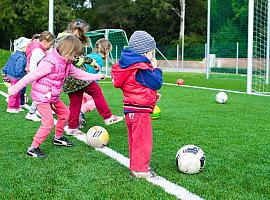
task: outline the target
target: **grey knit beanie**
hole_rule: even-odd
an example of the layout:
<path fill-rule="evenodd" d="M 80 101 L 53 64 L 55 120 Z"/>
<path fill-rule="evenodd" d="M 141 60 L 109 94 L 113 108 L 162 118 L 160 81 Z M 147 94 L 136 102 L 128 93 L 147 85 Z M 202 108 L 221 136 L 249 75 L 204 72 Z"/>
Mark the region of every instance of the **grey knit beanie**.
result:
<path fill-rule="evenodd" d="M 153 37 L 148 33 L 144 31 L 135 31 L 131 36 L 129 42 L 129 49 L 130 49 L 138 53 L 138 54 L 142 54 L 150 51 L 156 48 L 156 43 Z"/>

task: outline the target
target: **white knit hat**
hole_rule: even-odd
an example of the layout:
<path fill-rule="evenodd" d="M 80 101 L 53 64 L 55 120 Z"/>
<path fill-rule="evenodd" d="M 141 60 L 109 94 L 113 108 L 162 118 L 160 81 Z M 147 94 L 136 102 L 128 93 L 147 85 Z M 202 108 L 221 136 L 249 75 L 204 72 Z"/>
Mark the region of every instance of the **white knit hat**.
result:
<path fill-rule="evenodd" d="M 18 39 L 14 41 L 14 47 L 17 49 L 21 49 L 25 47 L 25 45 L 26 47 L 29 42 L 30 44 L 31 39 L 25 38 L 26 37 L 22 37 L 18 38 Z"/>
<path fill-rule="evenodd" d="M 144 31 L 135 31 L 131 36 L 129 42 L 129 49 L 130 49 L 138 53 L 138 54 L 142 54 L 150 51 L 156 48 L 156 43 L 153 37 L 148 33 Z"/>

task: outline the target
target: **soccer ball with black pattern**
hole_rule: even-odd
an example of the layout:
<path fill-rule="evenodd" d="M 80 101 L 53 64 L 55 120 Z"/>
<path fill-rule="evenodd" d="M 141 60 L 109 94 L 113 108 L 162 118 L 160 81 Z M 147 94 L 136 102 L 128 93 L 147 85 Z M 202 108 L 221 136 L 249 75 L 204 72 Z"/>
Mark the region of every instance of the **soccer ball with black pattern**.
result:
<path fill-rule="evenodd" d="M 107 131 L 107 130 L 100 126 L 92 126 L 88 131 L 86 136 L 87 142 L 91 147 L 96 148 L 101 148 L 107 145 L 109 141 L 109 135 Z"/>
<path fill-rule="evenodd" d="M 224 92 L 218 92 L 215 97 L 216 102 L 220 104 L 225 104 L 227 102 L 228 98 L 227 94 Z"/>
<path fill-rule="evenodd" d="M 206 158 L 202 149 L 194 145 L 186 145 L 181 148 L 178 151 L 176 155 L 176 165 L 178 170 L 183 173 L 190 174 L 195 174 L 199 172 L 204 168 L 206 160 Z"/>

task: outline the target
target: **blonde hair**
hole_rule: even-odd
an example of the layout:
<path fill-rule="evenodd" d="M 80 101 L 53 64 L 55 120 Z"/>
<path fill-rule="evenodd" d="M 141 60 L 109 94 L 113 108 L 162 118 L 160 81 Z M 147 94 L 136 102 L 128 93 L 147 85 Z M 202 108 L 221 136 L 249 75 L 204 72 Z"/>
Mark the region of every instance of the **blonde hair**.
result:
<path fill-rule="evenodd" d="M 59 40 L 56 45 L 56 48 L 59 54 L 67 59 L 67 60 L 72 61 L 82 53 L 83 47 L 81 41 L 76 37 L 72 35 L 71 35 L 64 37 Z"/>
<path fill-rule="evenodd" d="M 95 44 L 95 46 L 93 50 L 93 52 L 100 53 L 102 56 L 103 54 L 103 59 L 105 58 L 106 54 L 110 52 L 111 50 L 112 52 L 112 45 L 107 39 L 103 38 L 98 40 L 97 40 Z"/>
<path fill-rule="evenodd" d="M 88 44 L 88 39 L 85 35 L 86 32 L 88 32 L 90 27 L 88 23 L 81 19 L 77 19 L 72 21 L 68 24 L 68 26 L 67 31 L 73 34 L 76 30 L 78 33 L 78 37 L 84 45 Z"/>
<path fill-rule="evenodd" d="M 55 39 L 54 38 L 53 34 L 48 31 L 43 31 L 43 32 L 39 34 L 35 34 L 32 38 L 33 41 L 33 39 L 37 39 L 41 42 L 44 41 L 51 42 Z"/>

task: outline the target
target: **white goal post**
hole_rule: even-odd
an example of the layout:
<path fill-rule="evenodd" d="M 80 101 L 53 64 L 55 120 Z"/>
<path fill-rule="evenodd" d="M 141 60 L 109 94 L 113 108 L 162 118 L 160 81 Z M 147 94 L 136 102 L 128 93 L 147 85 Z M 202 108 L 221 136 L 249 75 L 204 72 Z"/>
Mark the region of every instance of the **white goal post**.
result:
<path fill-rule="evenodd" d="M 270 31 L 270 0 L 249 0 L 248 38 L 248 59 L 247 82 L 247 93 L 249 94 L 270 95 L 269 72 L 269 65 Z"/>

